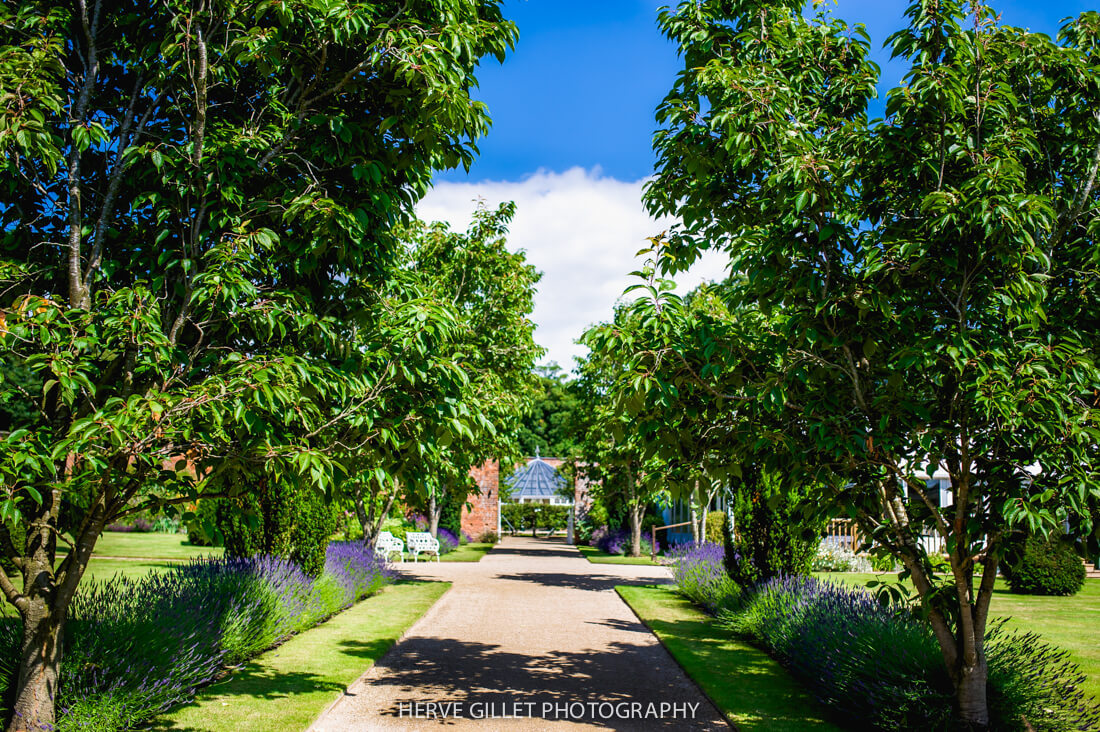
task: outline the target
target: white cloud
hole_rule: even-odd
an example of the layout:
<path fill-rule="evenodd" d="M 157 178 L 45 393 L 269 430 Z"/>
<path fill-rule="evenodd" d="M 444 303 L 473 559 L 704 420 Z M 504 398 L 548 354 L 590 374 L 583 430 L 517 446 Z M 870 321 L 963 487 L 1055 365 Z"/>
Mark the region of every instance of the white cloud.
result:
<path fill-rule="evenodd" d="M 627 182 L 600 176 L 599 170 L 575 168 L 562 173 L 540 171 L 521 181 L 438 182 L 416 209 L 422 220 L 447 221 L 454 230 L 465 231 L 479 197 L 491 206 L 511 199 L 518 207 L 510 229 L 509 244 L 513 250 L 525 250 L 529 262 L 544 274 L 538 286 L 532 318 L 537 326 L 534 339 L 548 350 L 545 360 L 558 362 L 567 372 L 573 367 L 573 357 L 582 355 L 585 349 L 574 342 L 589 325 L 612 318 L 614 305 L 626 287 L 636 282 L 627 274 L 643 264 L 633 256 L 647 244 L 646 238 L 661 233 L 669 224 L 650 219 L 641 202 L 642 181 Z M 676 278 L 682 293 L 702 281 L 722 279 L 727 259 L 722 253 L 708 252 L 686 273 Z"/>

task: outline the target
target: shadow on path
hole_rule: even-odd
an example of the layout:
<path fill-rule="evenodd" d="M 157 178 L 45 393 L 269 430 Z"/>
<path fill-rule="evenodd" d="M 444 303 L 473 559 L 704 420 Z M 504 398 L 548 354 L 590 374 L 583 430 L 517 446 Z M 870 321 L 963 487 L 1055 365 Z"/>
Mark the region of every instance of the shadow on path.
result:
<path fill-rule="evenodd" d="M 584 559 L 579 551 L 562 542 L 548 539 L 538 541 L 546 541 L 546 546 L 531 547 L 526 545 L 514 546 L 496 546 L 489 554 L 494 557 L 517 557 L 540 558 L 558 557 Z"/>
<path fill-rule="evenodd" d="M 608 730 L 668 730 L 729 729 L 722 723 L 705 717 L 713 712 L 708 705 L 689 706 L 699 698 L 685 696 L 685 687 L 661 674 L 653 657 L 653 648 L 615 642 L 600 650 L 558 651 L 536 657 L 500 651 L 500 646 L 452 639 L 419 637 L 406 639 L 399 654 L 391 653 L 380 665 L 381 674 L 372 683 L 393 687 L 391 708 L 378 710 L 385 717 L 409 717 L 416 704 L 462 702 L 466 718 L 482 713 L 498 715 L 519 712 L 517 716 L 595 724 Z M 651 701 L 655 706 L 649 719 L 644 718 Z M 645 689 L 645 698 L 637 695 L 638 689 Z M 661 712 L 664 718 L 651 718 Z"/>
<path fill-rule="evenodd" d="M 636 578 L 599 574 L 581 574 L 542 572 L 522 572 L 517 573 L 497 575 L 496 579 L 511 581 L 535 583 L 547 587 L 558 587 L 600 592 L 612 590 L 617 585 L 646 585 L 671 583 L 671 578 L 651 577 L 640 577 Z"/>

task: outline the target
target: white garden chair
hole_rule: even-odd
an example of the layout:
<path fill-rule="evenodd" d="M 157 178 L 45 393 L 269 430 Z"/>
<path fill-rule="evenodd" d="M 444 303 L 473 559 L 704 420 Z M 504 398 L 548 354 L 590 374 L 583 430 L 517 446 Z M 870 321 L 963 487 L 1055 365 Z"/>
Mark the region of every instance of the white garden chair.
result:
<path fill-rule="evenodd" d="M 408 551 L 412 554 L 414 561 L 418 561 L 418 554 L 423 553 L 435 556 L 436 561 L 439 561 L 440 551 L 440 546 L 439 541 L 428 532 L 408 532 L 406 535 L 406 540 Z"/>
<path fill-rule="evenodd" d="M 392 554 L 396 553 L 399 557 L 401 562 L 404 562 L 405 544 L 401 539 L 393 536 L 389 531 L 383 531 L 379 533 L 375 546 L 377 551 L 382 553 L 385 558 L 389 559 Z"/>

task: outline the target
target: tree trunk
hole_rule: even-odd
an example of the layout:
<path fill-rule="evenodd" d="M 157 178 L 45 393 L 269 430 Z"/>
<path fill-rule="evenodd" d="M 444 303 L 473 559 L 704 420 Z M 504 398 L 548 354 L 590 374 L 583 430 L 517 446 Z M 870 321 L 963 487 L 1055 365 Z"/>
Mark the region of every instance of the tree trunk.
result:
<path fill-rule="evenodd" d="M 985 730 L 989 728 L 990 721 L 987 697 L 988 666 L 983 647 L 977 654 L 977 662 L 972 665 L 960 665 L 953 674 L 958 712 L 961 720 L 969 730 Z"/>
<path fill-rule="evenodd" d="M 631 557 L 637 557 L 641 555 L 641 521 L 643 510 L 643 506 L 639 505 L 631 505 L 630 510 L 631 538 Z"/>
<path fill-rule="evenodd" d="M 50 612 L 44 597 L 38 596 L 31 600 L 25 612 L 21 613 L 24 631 L 20 652 L 20 666 L 16 684 L 12 718 L 8 728 L 9 732 L 28 732 L 54 728 L 57 681 L 60 670 L 64 624 L 64 612 L 59 616 Z"/>
<path fill-rule="evenodd" d="M 364 501 L 362 486 L 355 486 L 352 496 L 352 501 L 357 519 L 363 531 L 363 539 L 365 544 L 373 544 L 374 536 L 368 536 L 368 528 L 371 524 L 370 517 Z"/>
<path fill-rule="evenodd" d="M 444 488 L 438 499 L 434 494 L 430 496 L 428 509 L 429 531 L 432 536 L 438 538 L 438 529 L 444 502 L 447 496 L 447 492 Z"/>
<path fill-rule="evenodd" d="M 690 498 L 690 517 L 692 536 L 692 540 L 694 544 L 699 544 L 701 539 L 701 534 L 698 522 L 698 503 L 697 499 L 699 490 L 699 483 L 696 479 Z"/>
<path fill-rule="evenodd" d="M 377 505 L 375 496 L 370 496 L 369 507 L 364 497 L 362 486 L 356 486 L 352 495 L 355 512 L 363 532 L 363 540 L 365 544 L 373 546 L 380 532 L 381 528 L 393 505 L 397 494 L 396 488 L 389 494 L 385 506 L 381 511 L 377 511 Z"/>

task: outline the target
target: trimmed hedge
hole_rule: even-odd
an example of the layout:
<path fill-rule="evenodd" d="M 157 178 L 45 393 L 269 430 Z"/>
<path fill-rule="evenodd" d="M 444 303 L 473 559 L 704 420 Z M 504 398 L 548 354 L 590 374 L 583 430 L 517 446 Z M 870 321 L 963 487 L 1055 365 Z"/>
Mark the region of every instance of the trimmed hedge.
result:
<path fill-rule="evenodd" d="M 1061 536 L 1044 537 L 1030 536 L 1009 546 L 1002 569 L 1012 592 L 1017 594 L 1066 596 L 1075 594 L 1083 587 L 1086 576 L 1086 571 L 1082 560 Z"/>
<path fill-rule="evenodd" d="M 540 529 L 558 531 L 565 529 L 568 523 L 568 518 L 571 507 L 566 506 L 531 503 L 508 503 L 501 506 L 502 514 L 511 524 L 517 532 Z"/>

